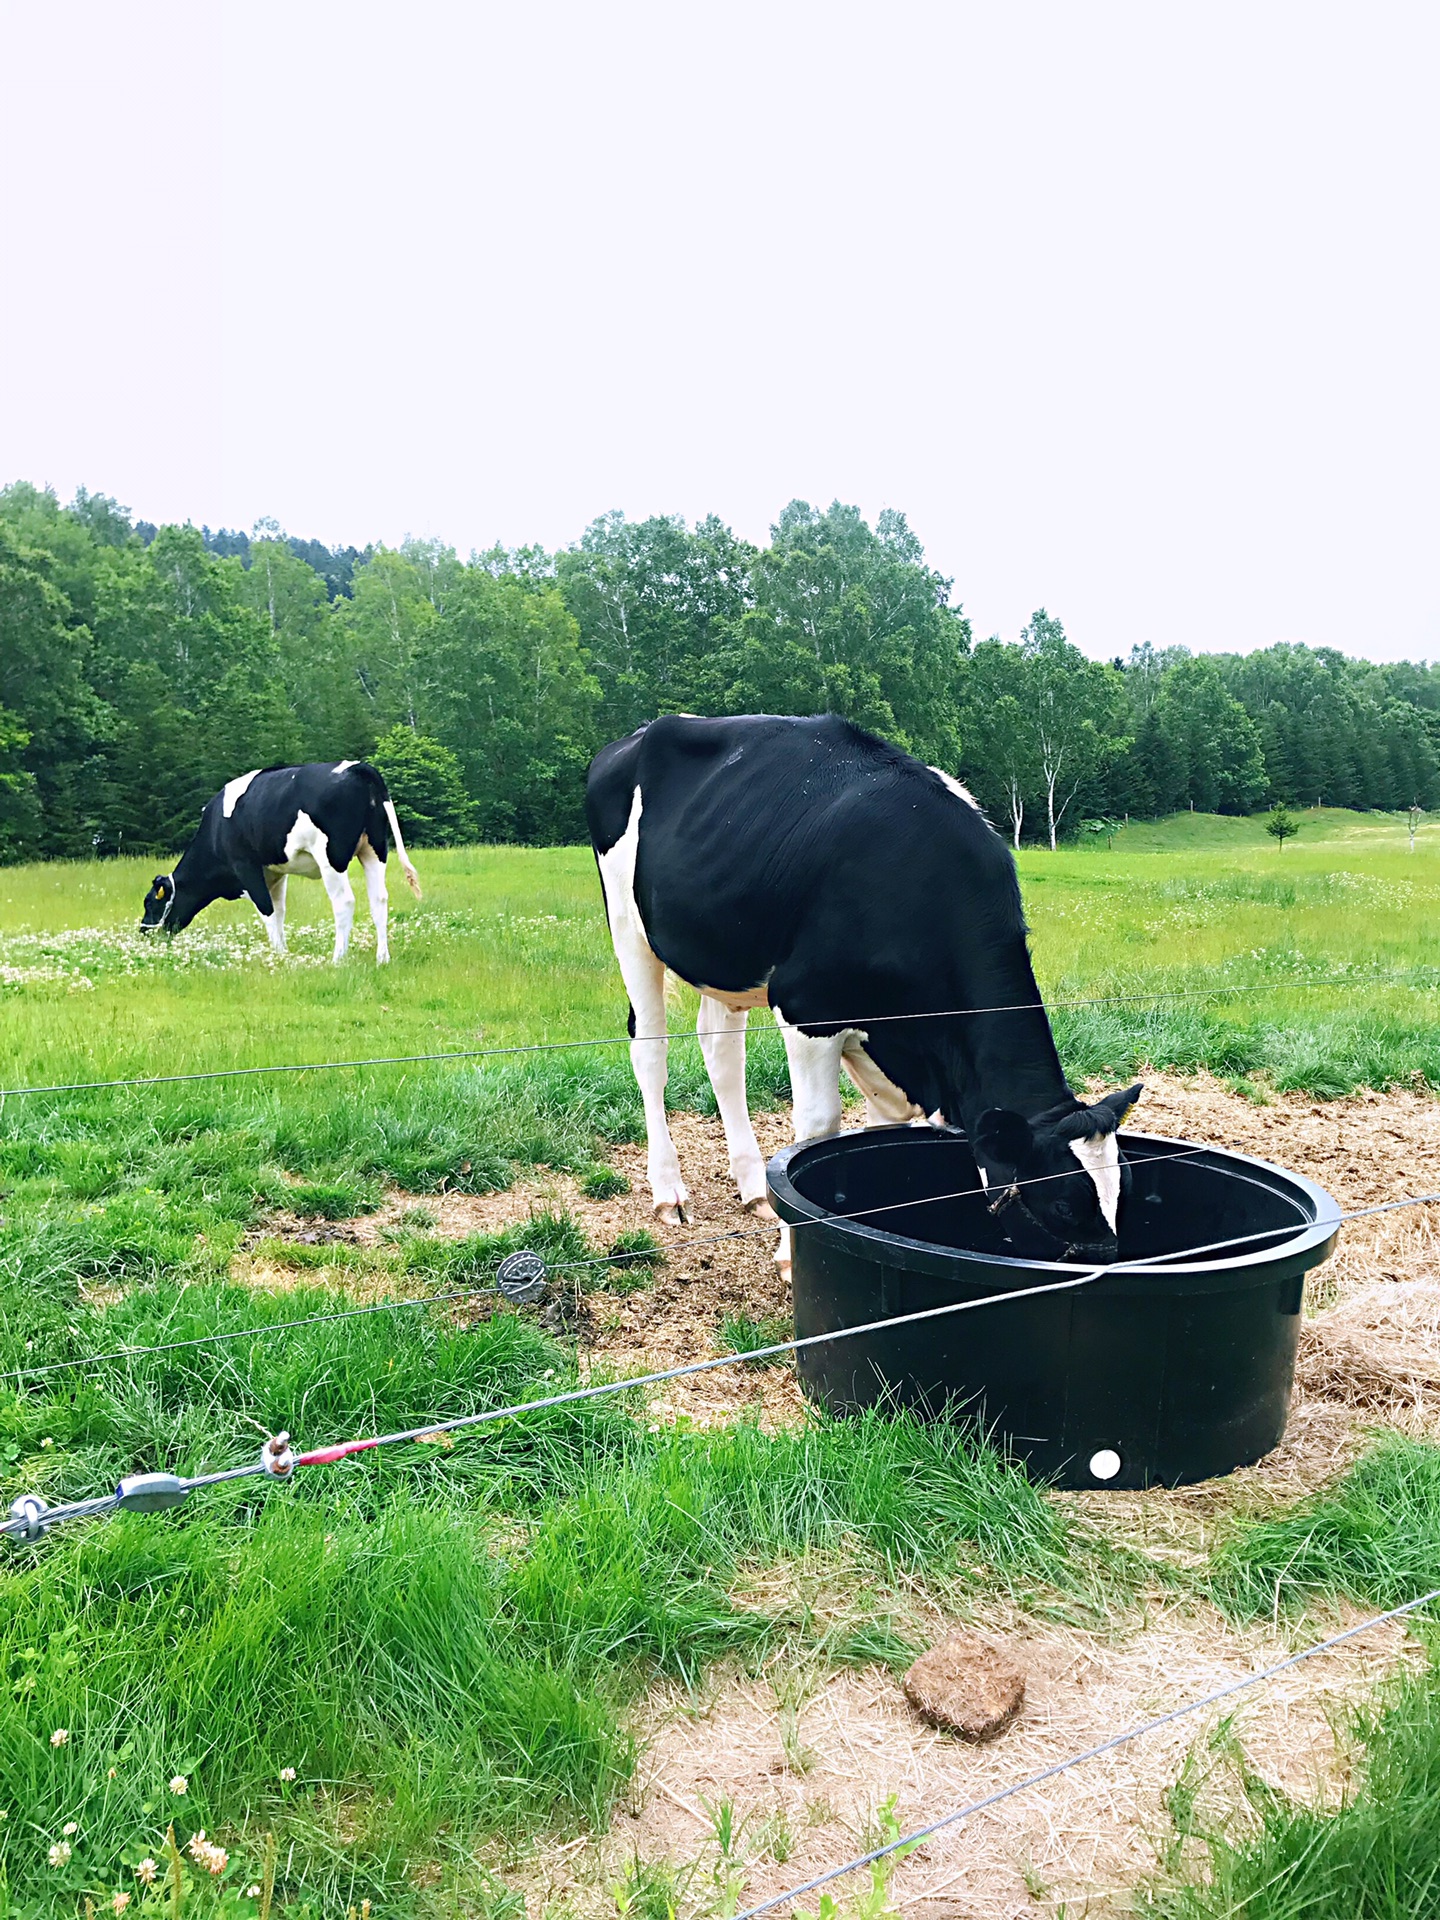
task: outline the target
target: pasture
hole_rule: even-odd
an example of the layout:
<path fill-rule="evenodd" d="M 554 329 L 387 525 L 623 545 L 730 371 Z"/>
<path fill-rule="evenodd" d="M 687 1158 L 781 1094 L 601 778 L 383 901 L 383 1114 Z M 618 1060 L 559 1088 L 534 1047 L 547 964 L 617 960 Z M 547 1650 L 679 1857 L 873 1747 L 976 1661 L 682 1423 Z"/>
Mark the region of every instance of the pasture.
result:
<path fill-rule="evenodd" d="M 932 1815 L 1049 1747 L 913 1751 L 892 1675 L 955 1621 L 973 1620 L 1032 1648 L 1037 1691 L 1066 1751 L 1345 1611 L 1400 1598 L 1440 1563 L 1440 1489 L 1424 1366 L 1440 1374 L 1428 1237 L 1359 1236 L 1324 1304 L 1352 1344 L 1326 1341 L 1284 1462 L 1198 1493 L 1103 1499 L 1046 1496 L 980 1444 L 906 1421 L 808 1422 L 785 1369 L 744 1378 L 729 1396 L 608 1399 L 304 1474 L 291 1489 L 215 1489 L 173 1515 L 122 1516 L 0 1554 L 0 1916 L 80 1912 L 122 1890 L 151 1901 L 136 1864 L 201 1828 L 231 1856 L 219 1878 L 189 1859 L 188 1912 L 260 1913 L 272 1835 L 276 1912 L 402 1914 L 721 1913 L 857 1850 L 897 1791 L 907 1816 Z M 654 1358 L 742 1345 L 783 1315 L 763 1243 L 702 1259 L 673 1234 L 663 1262 L 607 1269 L 545 1311 L 497 1311 L 488 1284 L 502 1252 L 524 1243 L 566 1259 L 646 1244 L 636 1173 L 642 1120 L 623 1046 L 4 1099 L 0 1131 L 0 1482 L 77 1498 L 150 1466 L 195 1473 L 244 1462 L 281 1425 L 311 1445 L 518 1400 Z M 1312 813 L 1282 854 L 1257 822 L 1184 815 L 1054 855 L 1027 850 L 1020 865 L 1042 988 L 1055 1006 L 1056 1035 L 1072 1079 L 1163 1070 L 1153 1123 L 1307 1161 L 1343 1198 L 1412 1191 L 1440 1169 L 1432 1090 L 1440 1087 L 1440 830 L 1427 824 L 1412 855 L 1398 817 Z M 392 884 L 392 966 L 378 971 L 363 915 L 345 968 L 329 967 L 330 911 L 318 886 L 291 886 L 291 958 L 276 963 L 251 908 L 214 907 L 173 944 L 133 933 L 153 860 L 0 869 L 0 1083 L 4 1088 L 620 1036 L 625 1012 L 588 849 L 420 852 L 423 903 Z M 1440 1756 L 1432 1685 L 1397 1636 L 1227 1732 L 1193 1727 L 1100 1784 L 1122 1813 L 1091 1865 L 1161 1913 L 1229 1913 L 1292 1861 L 1389 1859 L 1365 1905 L 1272 1903 L 1265 1914 L 1398 1916 L 1437 1858 L 1419 1808 Z M 1047 1864 L 1034 1805 L 970 1845 L 965 1914 L 1077 1913 L 1076 1866 Z M 404 1310 L 46 1373 L 18 1371 L 392 1300 Z M 671 1104 L 690 1111 L 680 1149 L 716 1159 L 710 1094 L 692 1041 L 672 1048 Z M 756 1020 L 749 1074 L 766 1144 L 783 1137 L 784 1054 Z M 1340 1756 L 1315 1698 L 1380 1716 L 1367 1761 Z M 1358 1361 L 1408 1342 L 1410 1388 L 1354 1390 Z M 827 1788 L 825 1715 L 878 1759 Z M 1094 1722 L 1064 1704 L 1067 1656 L 1106 1673 Z M 706 1230 L 747 1225 L 706 1166 Z M 1343 1818 L 1313 1795 L 1354 1761 L 1359 1786 Z M 945 1881 L 934 1856 L 898 1870 L 898 1901 Z M 1380 1273 L 1412 1316 L 1397 1331 L 1374 1301 Z M 693 1025 L 693 999 L 679 991 L 673 1029 Z"/>

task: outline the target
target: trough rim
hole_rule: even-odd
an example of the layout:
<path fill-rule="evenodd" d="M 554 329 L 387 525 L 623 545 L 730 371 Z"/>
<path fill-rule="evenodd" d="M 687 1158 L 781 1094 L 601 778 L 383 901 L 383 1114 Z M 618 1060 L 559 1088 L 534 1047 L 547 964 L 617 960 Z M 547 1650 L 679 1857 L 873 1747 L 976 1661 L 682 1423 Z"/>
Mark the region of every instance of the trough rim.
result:
<path fill-rule="evenodd" d="M 906 1123 L 884 1127 L 847 1129 L 792 1144 L 774 1155 L 767 1164 L 767 1184 L 772 1202 L 785 1224 L 810 1227 L 808 1238 L 907 1271 L 963 1282 L 963 1267 L 983 1268 L 997 1287 L 1026 1285 L 1036 1272 L 1065 1278 L 1095 1271 L 1095 1261 L 1057 1261 L 997 1254 L 921 1240 L 834 1215 L 802 1195 L 789 1177 L 792 1162 L 840 1141 L 861 1140 L 878 1145 L 914 1135 L 921 1130 Z M 1152 1285 L 1158 1280 L 1202 1282 L 1264 1283 L 1321 1265 L 1332 1251 L 1344 1214 L 1338 1200 L 1309 1177 L 1253 1155 L 1164 1135 L 1122 1130 L 1120 1144 L 1188 1152 L 1202 1165 L 1212 1159 L 1281 1182 L 1291 1199 L 1312 1211 L 1289 1238 L 1232 1254 L 1210 1254 L 1190 1262 L 1170 1255 L 1154 1255 L 1153 1264 L 1126 1263 L 1120 1272 L 1103 1272 L 1099 1284 L 1105 1292 Z"/>

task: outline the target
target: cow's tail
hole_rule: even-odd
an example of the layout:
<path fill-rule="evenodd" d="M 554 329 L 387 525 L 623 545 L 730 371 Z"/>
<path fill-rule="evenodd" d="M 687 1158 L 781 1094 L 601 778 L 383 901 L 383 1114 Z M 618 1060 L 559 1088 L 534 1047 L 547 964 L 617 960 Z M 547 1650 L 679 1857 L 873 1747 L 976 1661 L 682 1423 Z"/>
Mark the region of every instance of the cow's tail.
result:
<path fill-rule="evenodd" d="M 371 805 L 379 816 L 371 815 L 375 830 L 370 835 L 371 842 L 382 855 L 388 839 L 392 840 L 406 881 L 417 899 L 423 897 L 418 875 L 406 851 L 396 811 L 383 777 L 376 768 L 362 762 L 355 765 L 354 772 L 366 780 L 371 790 Z"/>
<path fill-rule="evenodd" d="M 422 898 L 422 890 L 417 873 L 406 852 L 395 807 L 387 792 L 384 808 L 394 840 L 397 855 L 407 883 L 417 900 Z"/>

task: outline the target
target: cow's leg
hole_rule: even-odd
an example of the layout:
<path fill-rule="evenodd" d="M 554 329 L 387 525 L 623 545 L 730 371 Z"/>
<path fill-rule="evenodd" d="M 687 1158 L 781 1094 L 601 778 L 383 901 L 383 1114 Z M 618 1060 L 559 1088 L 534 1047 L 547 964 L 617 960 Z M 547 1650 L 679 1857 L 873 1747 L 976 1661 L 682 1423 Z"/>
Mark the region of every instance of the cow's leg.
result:
<path fill-rule="evenodd" d="M 749 1115 L 746 1092 L 745 1035 L 747 1016 L 745 1009 L 733 1010 L 711 996 L 701 995 L 697 1020 L 697 1033 L 725 1132 L 731 1171 L 743 1205 L 760 1217 L 775 1218 L 766 1196 L 764 1164 Z"/>
<path fill-rule="evenodd" d="M 376 965 L 387 964 L 390 957 L 388 941 L 388 895 L 385 864 L 378 856 L 368 842 L 362 839 L 358 852 L 366 885 L 369 907 L 376 934 Z"/>
<path fill-rule="evenodd" d="M 814 1039 L 777 1019 L 785 1047 L 791 1085 L 794 1135 L 796 1142 L 840 1131 L 842 1115 L 839 1078 L 846 1033 Z M 787 1282 L 791 1276 L 790 1228 L 782 1226 L 774 1258 Z"/>
<path fill-rule="evenodd" d="M 332 962 L 338 966 L 347 954 L 354 918 L 355 898 L 348 872 L 335 869 L 326 858 L 322 849 L 317 848 L 313 854 L 330 901 L 334 918 L 335 936 Z"/>
<path fill-rule="evenodd" d="M 688 1222 L 689 1194 L 683 1180 L 666 1113 L 664 1097 L 668 1074 L 663 962 L 643 943 L 617 932 L 615 947 L 632 1009 L 631 1065 L 641 1094 L 647 1133 L 647 1173 L 655 1215 L 666 1225 L 680 1225 Z"/>
<path fill-rule="evenodd" d="M 235 873 L 245 894 L 251 901 L 262 918 L 272 949 L 281 954 L 285 952 L 283 924 L 283 892 L 278 922 L 271 873 L 257 865 L 252 868 L 236 864 Z"/>
<path fill-rule="evenodd" d="M 597 856 L 613 947 L 631 1005 L 631 1063 L 642 1098 L 647 1132 L 647 1172 L 655 1214 L 666 1225 L 685 1224 L 689 1199 L 666 1118 L 664 1095 L 667 1078 L 666 1011 L 664 995 L 664 965 L 650 946 L 635 896 L 634 879 L 642 804 L 637 787 L 626 832 L 607 853 Z"/>
<path fill-rule="evenodd" d="M 271 903 L 271 912 L 265 923 L 272 947 L 281 956 L 286 954 L 285 925 L 287 877 L 284 873 L 267 872 L 268 891 Z"/>
<path fill-rule="evenodd" d="M 923 1111 L 887 1077 L 864 1050 L 861 1036 L 851 1035 L 846 1038 L 842 1056 L 842 1065 L 851 1081 L 866 1098 L 866 1127 L 901 1124 L 923 1117 Z"/>
<path fill-rule="evenodd" d="M 840 1131 L 842 1112 L 839 1079 L 845 1033 L 813 1039 L 796 1028 L 780 1022 L 791 1082 L 794 1135 L 796 1142 Z"/>

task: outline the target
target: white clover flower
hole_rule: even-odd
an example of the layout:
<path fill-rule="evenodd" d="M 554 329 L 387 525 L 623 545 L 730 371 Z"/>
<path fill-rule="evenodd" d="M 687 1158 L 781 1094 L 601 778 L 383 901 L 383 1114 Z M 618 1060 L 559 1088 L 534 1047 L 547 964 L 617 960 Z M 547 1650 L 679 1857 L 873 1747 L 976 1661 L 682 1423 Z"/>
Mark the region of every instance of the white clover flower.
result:
<path fill-rule="evenodd" d="M 216 1877 L 223 1872 L 228 1863 L 228 1854 L 224 1849 L 206 1840 L 203 1830 L 192 1838 L 187 1849 L 196 1863 Z"/>
<path fill-rule="evenodd" d="M 169 1790 L 172 1794 L 183 1796 L 188 1792 L 188 1778 L 178 1774 L 169 1780 Z"/>
<path fill-rule="evenodd" d="M 246 1888 L 245 1893 L 246 1897 L 252 1899 L 256 1899 L 260 1898 L 262 1891 L 262 1887 L 257 1883 Z"/>
<path fill-rule="evenodd" d="M 78 1822 L 72 1820 L 64 1825 L 62 1829 L 62 1834 L 67 1838 L 72 1836 L 78 1832 Z"/>
<path fill-rule="evenodd" d="M 123 1914 L 133 1898 L 130 1893 L 122 1890 L 115 1893 L 111 1902 L 113 1912 L 117 1915 Z"/>
<path fill-rule="evenodd" d="M 157 1879 L 159 1872 L 158 1864 L 152 1857 L 145 1857 L 135 1868 L 136 1877 L 146 1886 L 152 1885 Z"/>
<path fill-rule="evenodd" d="M 48 1853 L 49 1864 L 53 1868 L 61 1867 L 67 1864 L 72 1856 L 72 1849 L 68 1842 L 62 1841 L 50 1846 Z"/>
<path fill-rule="evenodd" d="M 69 1729 L 57 1728 L 50 1734 L 50 1743 L 53 1748 L 59 1748 L 68 1744 L 70 1737 Z"/>
<path fill-rule="evenodd" d="M 297 1770 L 292 1766 L 288 1766 L 280 1769 L 279 1778 L 282 1782 L 291 1782 L 295 1780 L 297 1776 Z"/>

